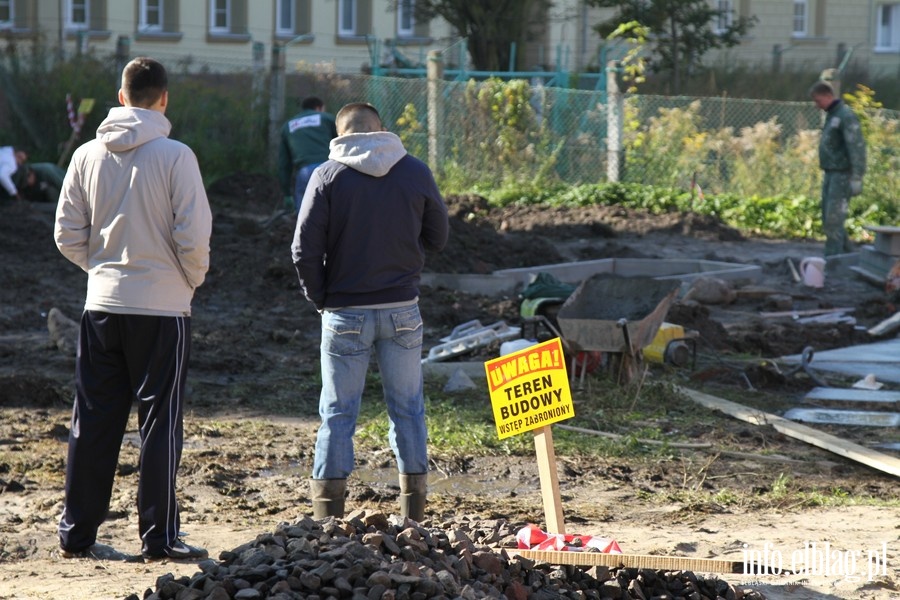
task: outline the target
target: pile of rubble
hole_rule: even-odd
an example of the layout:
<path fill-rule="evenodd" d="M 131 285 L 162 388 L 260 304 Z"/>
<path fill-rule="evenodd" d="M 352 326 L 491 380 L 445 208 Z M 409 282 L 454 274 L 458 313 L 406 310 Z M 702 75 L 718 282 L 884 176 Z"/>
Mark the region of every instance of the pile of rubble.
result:
<path fill-rule="evenodd" d="M 342 520 L 328 519 L 318 521 L 308 518 L 292 524 L 281 523 L 273 533 L 260 535 L 253 541 L 221 554 L 218 562 L 210 559 L 199 563 L 200 571 L 190 578 L 165 575 L 157 579 L 156 591 L 146 590 L 144 600 L 308 599 L 349 598 L 354 600 L 451 598 L 455 599 L 500 598 L 511 600 L 565 598 L 664 599 L 685 598 L 693 600 L 763 600 L 763 596 L 756 591 L 742 590 L 718 579 L 704 579 L 688 571 L 666 572 L 653 570 L 562 567 L 510 555 L 501 548 L 515 548 L 515 530 L 505 521 L 474 521 L 446 522 L 437 527 L 426 527 L 400 517 L 359 511 Z M 135 594 L 125 600 L 139 600 Z"/>

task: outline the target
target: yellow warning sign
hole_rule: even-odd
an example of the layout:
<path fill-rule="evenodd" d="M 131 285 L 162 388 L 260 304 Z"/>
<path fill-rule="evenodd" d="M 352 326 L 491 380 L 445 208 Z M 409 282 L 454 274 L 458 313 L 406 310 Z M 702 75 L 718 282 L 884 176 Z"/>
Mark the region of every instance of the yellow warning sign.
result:
<path fill-rule="evenodd" d="M 485 366 L 493 411 L 499 439 L 539 428 L 575 416 L 560 338 L 556 338 L 486 362 Z"/>

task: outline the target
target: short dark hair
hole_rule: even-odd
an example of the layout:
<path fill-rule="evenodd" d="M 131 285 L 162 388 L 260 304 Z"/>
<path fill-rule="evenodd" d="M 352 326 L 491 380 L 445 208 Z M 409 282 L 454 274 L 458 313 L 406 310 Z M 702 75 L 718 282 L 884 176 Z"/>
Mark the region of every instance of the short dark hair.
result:
<path fill-rule="evenodd" d="M 304 110 L 316 110 L 324 107 L 324 102 L 319 98 L 315 96 L 311 96 L 306 98 L 302 101 L 301 108 Z"/>
<path fill-rule="evenodd" d="M 167 90 L 168 83 L 166 70 L 160 62 L 148 57 L 137 57 L 129 62 L 125 67 L 122 74 L 122 88 L 125 98 L 131 105 L 143 108 L 148 108 L 157 102 Z"/>
<path fill-rule="evenodd" d="M 339 134 L 356 133 L 364 133 L 382 131 L 383 125 L 380 116 L 376 108 L 372 104 L 359 102 L 361 103 L 351 103 L 342 107 L 335 117 L 336 121 L 336 127 Z"/>
<path fill-rule="evenodd" d="M 809 95 L 812 96 L 834 95 L 834 89 L 832 85 L 825 81 L 820 80 L 812 85 L 809 91 Z"/>

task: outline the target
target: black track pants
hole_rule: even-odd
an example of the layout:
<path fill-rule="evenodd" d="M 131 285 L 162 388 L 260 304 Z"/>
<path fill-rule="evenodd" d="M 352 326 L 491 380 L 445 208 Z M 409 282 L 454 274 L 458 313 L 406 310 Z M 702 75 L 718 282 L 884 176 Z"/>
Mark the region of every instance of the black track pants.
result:
<path fill-rule="evenodd" d="M 183 399 L 190 348 L 190 318 L 114 314 L 86 310 L 82 317 L 76 364 L 76 390 L 67 457 L 64 511 L 59 526 L 60 545 L 64 550 L 77 551 L 92 545 L 109 508 L 114 477 L 132 403 L 137 399 L 141 446 L 139 464 L 138 504 L 139 528 L 144 550 L 155 553 L 172 544 L 178 534 L 180 523 L 175 491 L 176 476 L 183 448 Z"/>

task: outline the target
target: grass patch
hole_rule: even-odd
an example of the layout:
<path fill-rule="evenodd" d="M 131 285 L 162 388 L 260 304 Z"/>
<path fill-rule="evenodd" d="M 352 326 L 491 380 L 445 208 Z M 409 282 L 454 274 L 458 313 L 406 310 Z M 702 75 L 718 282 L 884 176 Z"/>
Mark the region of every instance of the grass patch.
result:
<path fill-rule="evenodd" d="M 671 450 L 667 445 L 649 445 L 642 443 L 642 439 L 673 442 L 685 439 L 678 431 L 672 431 L 672 419 L 687 419 L 689 402 L 678 395 L 668 383 L 656 382 L 639 387 L 621 386 L 597 378 L 585 391 L 573 390 L 576 417 L 563 423 L 579 427 L 623 435 L 622 439 L 609 439 L 558 428 L 554 430 L 554 449 L 558 456 L 598 456 L 616 458 L 661 457 L 670 456 Z M 452 460 L 462 457 L 515 455 L 526 456 L 534 453 L 533 437 L 528 432 L 498 440 L 491 405 L 486 393 L 446 394 L 433 383 L 426 386 L 426 417 L 429 434 L 429 452 L 435 457 Z M 364 402 L 357 429 L 357 442 L 376 447 L 383 447 L 388 434 L 388 417 L 383 402 Z"/>

